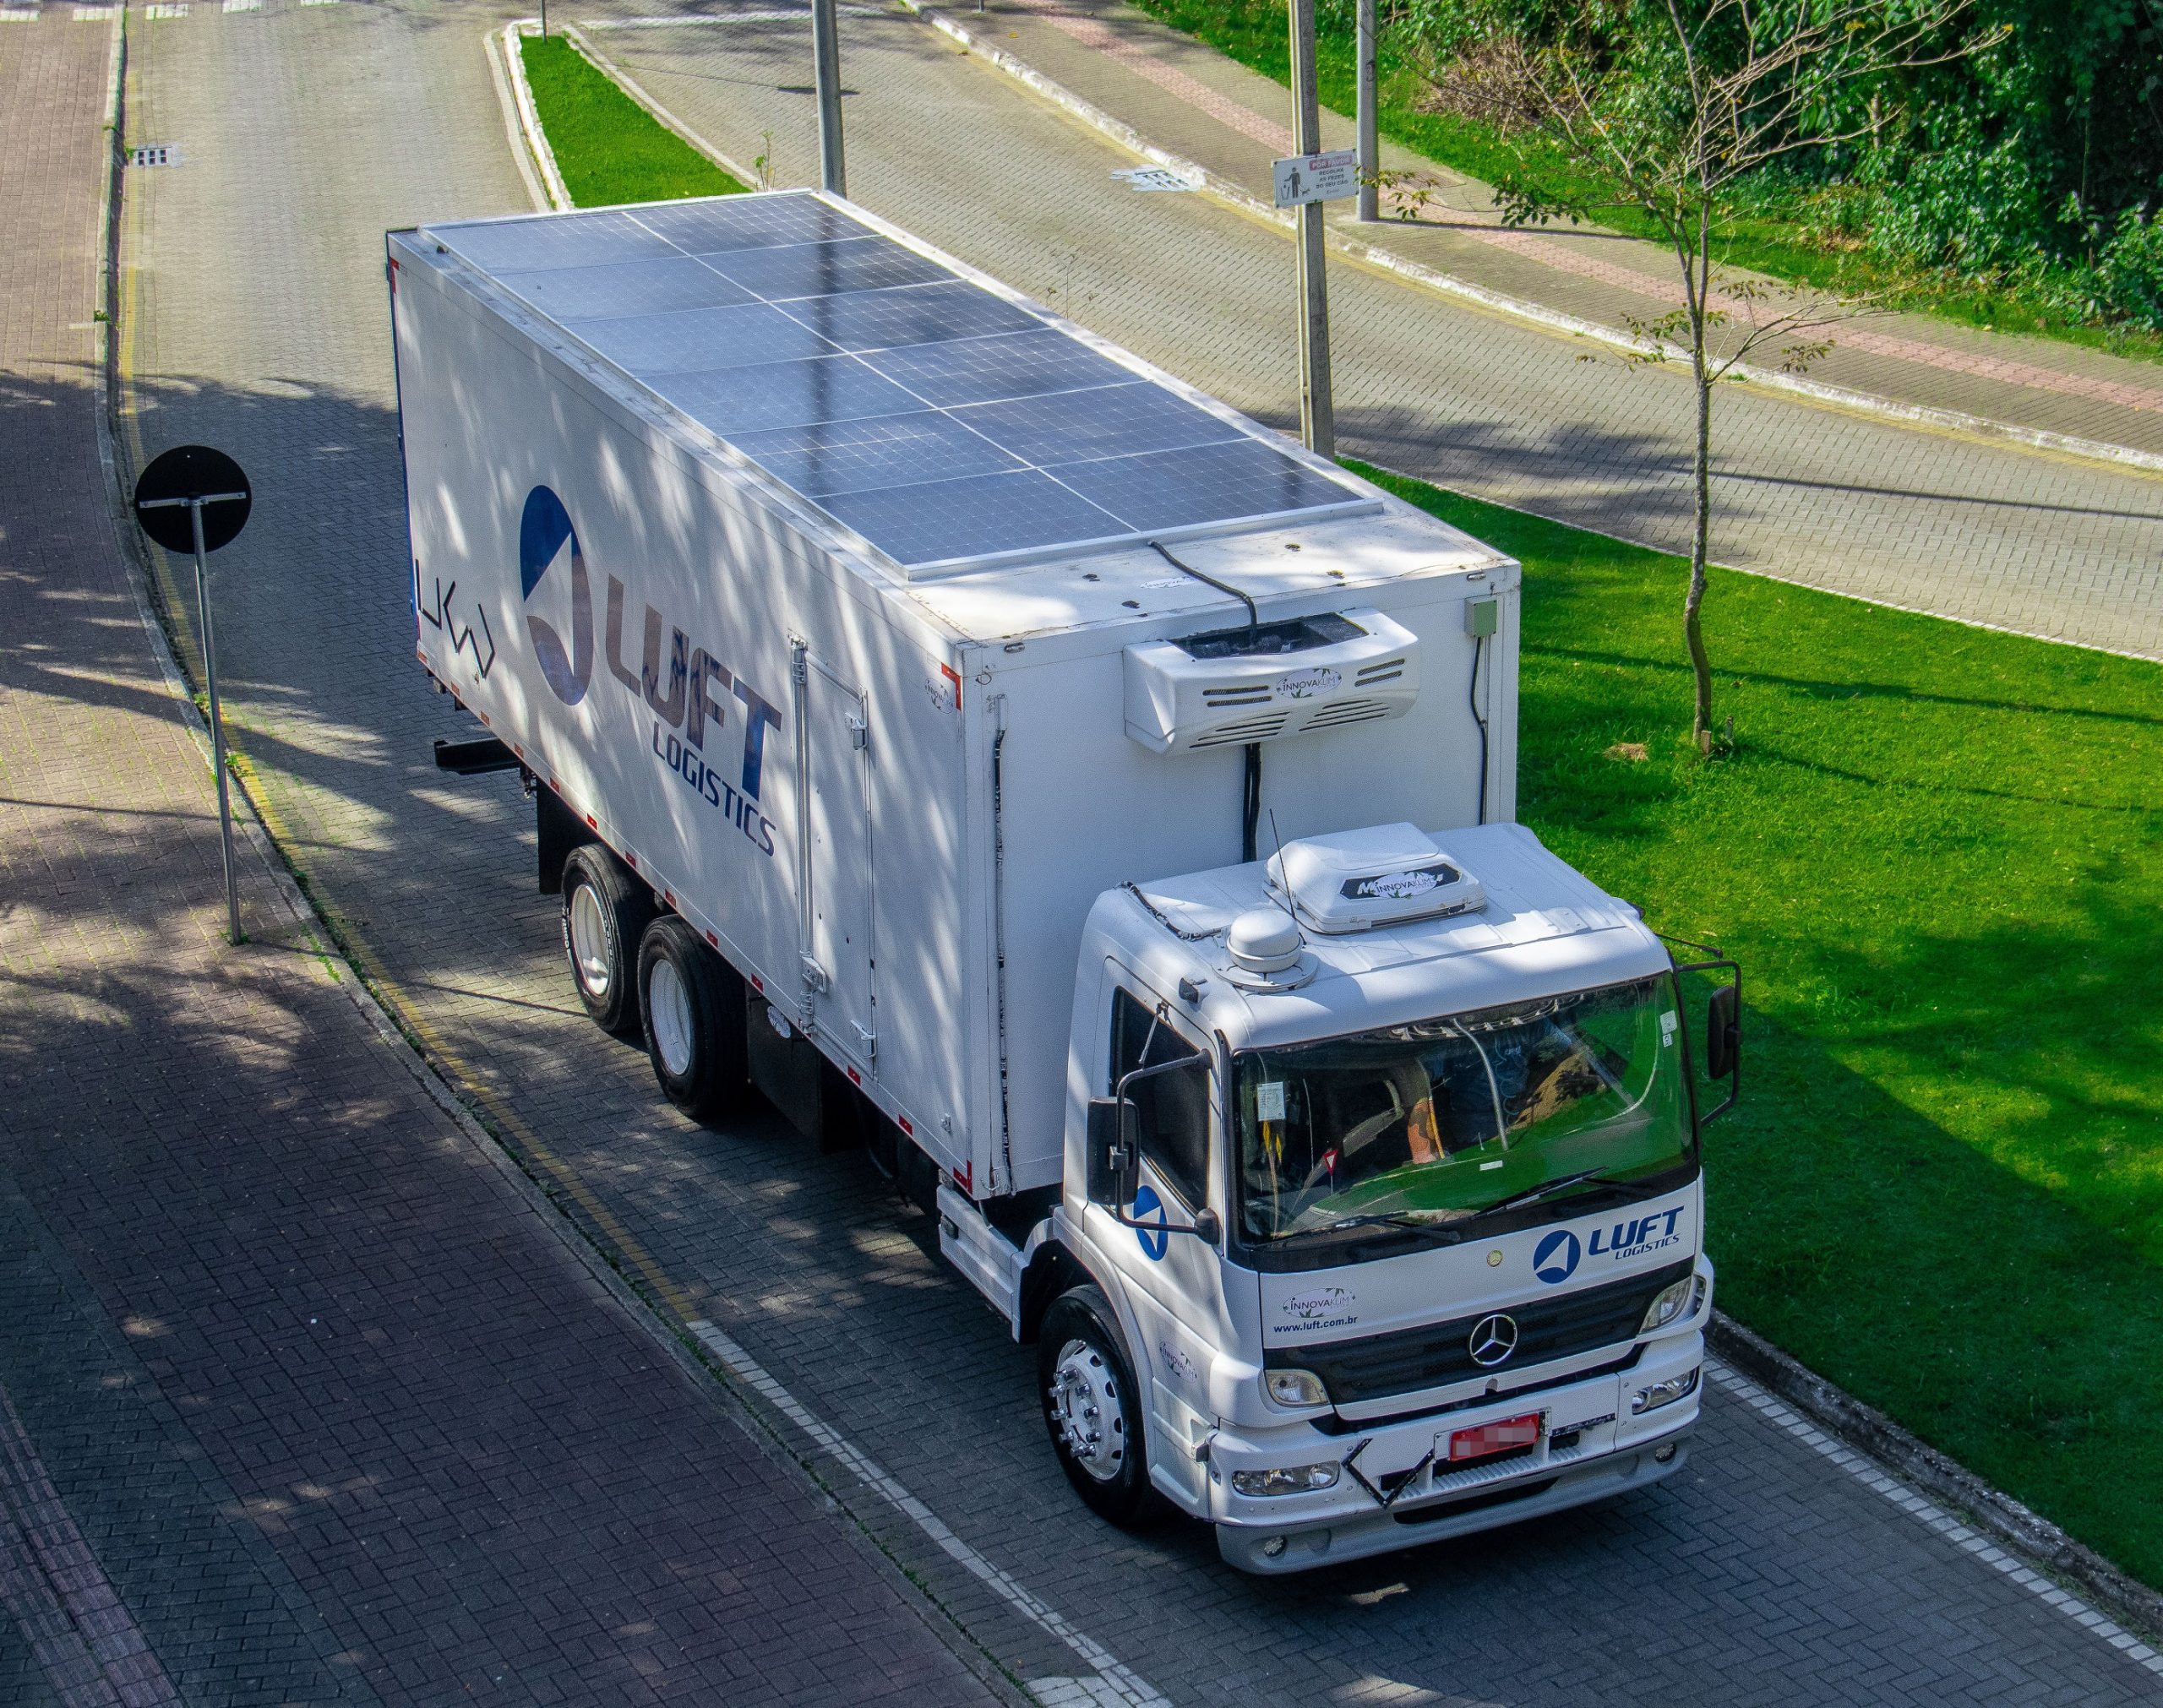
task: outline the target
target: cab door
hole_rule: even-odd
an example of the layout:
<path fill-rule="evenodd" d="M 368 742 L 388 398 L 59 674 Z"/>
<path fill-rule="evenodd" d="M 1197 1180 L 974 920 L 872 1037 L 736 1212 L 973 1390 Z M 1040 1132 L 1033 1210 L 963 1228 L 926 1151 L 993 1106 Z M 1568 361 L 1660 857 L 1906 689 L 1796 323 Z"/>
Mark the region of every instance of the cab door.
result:
<path fill-rule="evenodd" d="M 1102 1052 L 1095 1069 L 1093 1096 L 1114 1096 L 1125 1075 L 1137 1069 L 1192 1059 L 1200 1071 L 1136 1082 L 1131 1089 L 1139 1104 L 1146 1096 L 1136 1197 L 1122 1217 L 1110 1207 L 1092 1203 L 1087 1209 L 1097 1244 L 1116 1268 L 1141 1343 L 1132 1347 L 1139 1376 L 1149 1392 L 1152 1472 L 1199 1499 L 1206 1469 L 1192 1455 L 1208 1430 L 1207 1374 L 1226 1318 L 1219 1246 L 1184 1229 L 1206 1208 L 1224 1217 L 1215 1053 L 1169 1004 L 1126 970 L 1108 963 L 1099 1012 Z"/>
<path fill-rule="evenodd" d="M 871 732 L 867 703 L 864 694 L 799 641 L 796 647 L 800 820 L 803 974 L 814 1023 L 822 1034 L 866 1069 L 875 1069 L 877 1042 L 872 908 L 874 867 L 870 805 Z"/>

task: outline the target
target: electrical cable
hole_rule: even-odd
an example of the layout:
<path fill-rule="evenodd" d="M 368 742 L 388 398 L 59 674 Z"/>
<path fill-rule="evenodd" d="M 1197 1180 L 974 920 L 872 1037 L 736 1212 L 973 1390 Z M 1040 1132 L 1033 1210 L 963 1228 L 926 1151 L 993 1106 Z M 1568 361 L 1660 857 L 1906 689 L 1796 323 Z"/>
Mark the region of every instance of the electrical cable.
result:
<path fill-rule="evenodd" d="M 1241 863 L 1251 863 L 1257 857 L 1256 836 L 1261 803 L 1261 758 L 1259 742 L 1245 745 L 1242 801 Z M 1240 601 L 1248 611 L 1250 641 L 1259 635 L 1260 626 L 1257 604 L 1250 595 L 1183 562 L 1156 540 L 1147 542 L 1171 566 L 1199 582 Z"/>
<path fill-rule="evenodd" d="M 1147 543 L 1169 563 L 1186 575 L 1227 596 L 1240 600 L 1248 612 L 1250 638 L 1258 634 L 1260 626 L 1256 603 L 1250 596 L 1196 568 L 1180 559 L 1157 541 L 1152 540 Z"/>
<path fill-rule="evenodd" d="M 1245 748 L 1242 822 L 1241 863 L 1251 863 L 1257 858 L 1257 830 L 1261 805 L 1261 756 L 1260 743 L 1248 743 Z"/>
<path fill-rule="evenodd" d="M 1489 724 L 1480 708 L 1479 692 L 1480 666 L 1486 642 L 1486 637 L 1476 637 L 1474 657 L 1468 690 L 1468 707 L 1480 733 L 1477 823 L 1485 825 L 1488 797 L 1489 753 Z"/>

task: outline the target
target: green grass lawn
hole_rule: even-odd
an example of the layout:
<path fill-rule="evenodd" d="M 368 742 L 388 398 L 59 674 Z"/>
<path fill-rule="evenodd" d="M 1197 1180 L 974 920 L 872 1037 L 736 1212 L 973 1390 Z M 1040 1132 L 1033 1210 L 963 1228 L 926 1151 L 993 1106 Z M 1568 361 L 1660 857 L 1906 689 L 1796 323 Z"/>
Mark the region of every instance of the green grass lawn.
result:
<path fill-rule="evenodd" d="M 1735 753 L 1707 763 L 1685 743 L 1689 681 L 1678 632 L 1685 562 L 1362 468 L 1408 500 L 1518 557 L 1525 565 L 1520 815 L 1556 850 L 1670 932 L 1725 947 L 1746 971 L 1745 1098 L 1707 1137 L 1710 1240 L 1724 1306 L 1742 1320 L 2154 1585 L 2163 1577 L 2163 667 L 1875 607 L 1734 572 L 1714 571 L 1706 610 L 1721 717 L 1735 716 Z M 1645 762 L 1604 757 L 1621 742 L 1644 743 Z"/>
<path fill-rule="evenodd" d="M 746 188 L 649 115 L 565 37 L 521 37 L 522 60 L 540 122 L 574 204 L 584 207 L 731 193 Z"/>
<path fill-rule="evenodd" d="M 1720 255 L 1725 264 L 1806 284 L 1878 294 L 1897 307 L 1927 311 L 1960 324 L 2055 338 L 2137 358 L 2163 359 L 2163 335 L 2130 328 L 2104 328 L 2072 321 L 2028 293 L 1873 265 L 1850 250 L 1811 240 L 1777 204 L 1737 209 L 1729 220 Z M 1516 151 L 1486 127 L 1453 114 L 1419 111 L 1429 85 L 1392 52 L 1386 29 L 1378 52 L 1379 127 L 1384 137 L 1489 184 L 1512 167 Z M 1134 0 L 1139 8 L 1289 88 L 1288 23 L 1283 0 Z M 1629 235 L 1659 240 L 1648 220 L 1626 206 L 1605 205 L 1602 185 L 1553 149 L 1530 150 L 1543 183 L 1595 206 L 1600 223 Z M 1356 106 L 1354 52 L 1349 37 L 1324 34 L 1317 41 L 1316 66 L 1321 101 L 1329 109 L 1350 116 Z"/>

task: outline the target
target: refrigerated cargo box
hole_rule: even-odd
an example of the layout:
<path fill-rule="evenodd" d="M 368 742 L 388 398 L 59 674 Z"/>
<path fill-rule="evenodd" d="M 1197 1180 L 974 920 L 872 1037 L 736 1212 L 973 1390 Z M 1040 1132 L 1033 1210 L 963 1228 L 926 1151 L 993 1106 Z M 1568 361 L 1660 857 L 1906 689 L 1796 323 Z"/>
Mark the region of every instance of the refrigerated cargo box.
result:
<path fill-rule="evenodd" d="M 1077 953 L 1091 903 L 1107 889 L 1223 866 L 1261 845 L 1398 821 L 1435 831 L 1512 815 L 1518 571 L 1512 561 L 848 203 L 798 191 L 423 227 L 389 239 L 419 658 L 535 776 L 750 982 L 781 1030 L 804 1036 L 978 1199 L 1060 1181 Z"/>

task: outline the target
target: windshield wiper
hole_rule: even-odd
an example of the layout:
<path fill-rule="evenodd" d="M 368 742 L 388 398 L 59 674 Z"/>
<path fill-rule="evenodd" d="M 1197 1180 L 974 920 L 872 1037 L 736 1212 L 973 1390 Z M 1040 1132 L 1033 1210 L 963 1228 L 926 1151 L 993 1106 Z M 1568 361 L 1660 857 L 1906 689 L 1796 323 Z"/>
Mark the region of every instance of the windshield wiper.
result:
<path fill-rule="evenodd" d="M 1597 1168 L 1582 1171 L 1514 1194 L 1472 1213 L 1461 1222 L 1461 1226 L 1545 1199 L 1575 1186 L 1612 1178 L 1614 1171 Z M 1632 1191 L 1638 1196 L 1650 1195 L 1654 1188 L 1632 1187 Z"/>
<path fill-rule="evenodd" d="M 1436 1223 L 1414 1219 L 1401 1213 L 1353 1216 L 1317 1227 L 1295 1231 L 1299 1233 L 1322 1233 L 1367 1227 L 1383 1227 L 1422 1235 L 1441 1243 L 1456 1244 L 1463 1237 L 1455 1225 Z"/>

